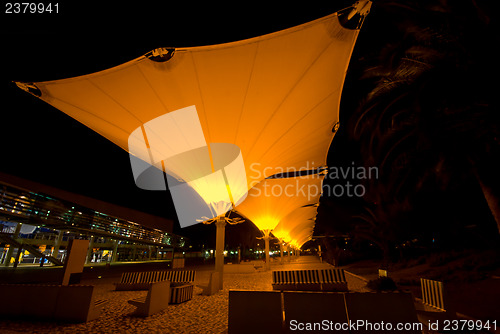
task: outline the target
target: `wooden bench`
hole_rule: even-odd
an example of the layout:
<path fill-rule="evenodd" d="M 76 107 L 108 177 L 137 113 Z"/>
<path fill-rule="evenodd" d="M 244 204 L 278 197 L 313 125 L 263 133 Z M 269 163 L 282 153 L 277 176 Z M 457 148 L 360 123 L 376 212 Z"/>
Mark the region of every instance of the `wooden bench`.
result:
<path fill-rule="evenodd" d="M 263 333 L 318 333 L 322 330 L 299 330 L 294 324 L 300 323 L 321 324 L 324 319 L 335 324 L 346 324 L 350 321 L 357 324 L 356 333 L 376 333 L 377 331 L 365 324 L 391 323 L 394 333 L 421 333 L 414 324 L 418 323 L 417 316 L 412 295 L 406 292 L 362 293 L 353 292 L 287 291 L 253 291 L 229 290 L 228 334 Z M 401 331 L 396 330 L 396 326 L 401 323 L 415 326 Z M 334 332 L 347 333 L 352 329 L 348 326 L 336 328 Z"/>
<path fill-rule="evenodd" d="M 289 327 L 293 319 L 299 323 L 320 323 L 326 319 L 335 323 L 347 323 L 348 319 L 345 307 L 344 293 L 334 292 L 324 292 L 324 293 L 305 291 L 285 291 L 283 294 L 283 303 L 285 319 L 285 333 L 289 333 L 302 332 Z M 346 333 L 349 331 L 342 331 L 341 329 L 334 332 L 337 333 Z"/>
<path fill-rule="evenodd" d="M 417 305 L 417 314 L 420 322 L 425 325 L 436 321 L 441 322 L 445 320 L 457 320 L 462 318 L 470 321 L 470 318 L 456 312 L 456 310 L 446 303 L 446 290 L 443 282 L 421 278 L 422 299 L 422 303 Z"/>
<path fill-rule="evenodd" d="M 148 290 L 150 284 L 156 282 L 167 280 L 173 283 L 192 283 L 195 281 L 196 273 L 195 271 L 177 271 L 167 270 L 165 271 L 132 272 L 127 272 L 123 273 L 119 283 L 114 283 L 116 290 Z"/>
<path fill-rule="evenodd" d="M 273 271 L 273 280 L 272 282 L 273 290 L 288 290 L 292 291 L 296 290 L 303 291 L 348 291 L 347 286 L 347 282 L 345 278 L 345 274 L 343 269 L 331 268 L 333 269 L 300 270 L 290 271 Z"/>
<path fill-rule="evenodd" d="M 69 285 L 67 286 L 61 286 L 60 289 L 55 317 L 57 319 L 63 319 L 67 321 L 84 322 L 98 318 L 101 312 L 102 307 L 107 304 L 108 300 L 96 300 L 94 297 L 94 286 L 90 285 Z"/>
<path fill-rule="evenodd" d="M 146 297 L 137 298 L 132 300 L 128 300 L 128 303 L 134 305 L 137 309 L 131 314 L 138 316 L 146 317 L 152 314 L 159 312 L 168 307 L 170 300 L 170 296 L 171 292 L 170 287 L 170 281 L 158 281 L 160 282 L 151 283 L 149 286 L 148 292 Z"/>
<path fill-rule="evenodd" d="M 170 303 L 174 304 L 178 304 L 192 299 L 194 290 L 194 285 L 190 283 L 171 283 L 171 292 Z"/>
<path fill-rule="evenodd" d="M 423 333 L 414 325 L 419 323 L 412 294 L 408 292 L 399 292 L 353 292 L 344 294 L 346 308 L 349 320 L 353 323 L 363 322 L 373 324 L 380 323 L 391 324 L 393 329 L 391 332 L 398 333 Z M 377 333 L 378 331 L 367 326 L 357 328 L 356 333 Z M 398 324 L 403 324 L 408 327 L 401 330 L 396 330 Z"/>
<path fill-rule="evenodd" d="M 326 269 L 320 270 L 321 275 L 320 276 L 321 284 L 322 286 L 321 291 L 348 291 L 347 282 L 345 277 L 345 273 L 343 269 L 333 268 L 335 269 Z"/>
<path fill-rule="evenodd" d="M 423 304 L 433 308 L 439 311 L 446 312 L 445 302 L 444 295 L 444 286 L 443 282 L 427 279 L 421 278 L 422 300 Z"/>
<path fill-rule="evenodd" d="M 228 334 L 244 334 L 267 333 L 281 333 L 283 319 L 281 301 L 281 293 L 277 291 L 255 291 L 229 290 L 229 296 L 228 319 Z"/>
<path fill-rule="evenodd" d="M 107 302 L 107 300 L 96 300 L 94 296 L 94 286 L 90 285 L 70 285 L 66 286 L 56 285 L 34 284 L 0 284 L 0 294 L 3 300 L 8 301 L 8 307 L 4 307 L 0 309 L 0 315 L 12 317 L 34 318 L 44 320 L 53 320 L 75 322 L 84 322 L 92 320 L 100 316 L 101 309 Z"/>

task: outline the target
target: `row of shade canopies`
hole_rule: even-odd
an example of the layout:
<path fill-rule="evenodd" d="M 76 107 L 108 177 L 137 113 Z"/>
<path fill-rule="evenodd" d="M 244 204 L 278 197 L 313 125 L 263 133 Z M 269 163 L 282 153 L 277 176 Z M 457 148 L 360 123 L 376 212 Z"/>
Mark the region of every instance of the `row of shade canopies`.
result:
<path fill-rule="evenodd" d="M 240 213 L 251 220 L 264 234 L 264 238 L 268 238 L 271 233 L 282 242 L 289 244 L 295 248 L 299 248 L 312 237 L 317 207 L 321 191 L 323 178 L 323 174 L 313 174 L 311 175 L 290 177 L 286 178 L 268 178 L 260 182 L 249 191 L 246 200 L 241 204 L 237 208 Z"/>
<path fill-rule="evenodd" d="M 340 15 L 364 17 L 369 9 L 369 1 L 360 1 L 350 8 L 289 29 L 237 42 L 206 46 L 155 49 L 147 54 L 124 64 L 100 72 L 72 78 L 32 83 L 15 83 L 21 88 L 33 94 L 87 126 L 130 153 L 133 173 L 139 187 L 155 190 L 170 188 L 182 227 L 214 218 L 234 209 L 250 220 L 268 237 L 271 232 L 276 237 L 299 248 L 312 237 L 317 206 L 321 192 L 322 174 L 281 178 L 268 178 L 284 171 L 314 170 L 326 166 L 326 157 L 338 123 L 340 98 L 347 67 L 360 27 L 349 29 L 340 24 Z"/>

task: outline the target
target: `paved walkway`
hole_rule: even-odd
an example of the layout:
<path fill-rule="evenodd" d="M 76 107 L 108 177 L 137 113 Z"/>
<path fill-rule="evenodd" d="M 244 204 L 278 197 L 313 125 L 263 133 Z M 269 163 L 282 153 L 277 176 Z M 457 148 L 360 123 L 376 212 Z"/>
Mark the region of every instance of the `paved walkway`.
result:
<path fill-rule="evenodd" d="M 10 334 L 15 333 L 151 333 L 227 333 L 228 296 L 230 289 L 271 290 L 272 276 L 271 271 L 257 271 L 252 273 L 224 273 L 224 290 L 212 296 L 201 296 L 201 287 L 196 287 L 193 299 L 185 303 L 177 305 L 171 305 L 165 310 L 146 318 L 133 317 L 129 315 L 136 308 L 126 302 L 127 300 L 145 296 L 147 291 L 115 291 L 112 283 L 117 281 L 116 278 L 93 280 L 87 280 L 81 283 L 95 285 L 95 291 L 98 299 L 108 299 L 109 302 L 100 317 L 96 320 L 80 324 L 68 324 L 49 322 L 43 322 L 0 320 L 0 333 Z M 271 263 L 271 270 L 310 269 L 329 268 L 329 264 L 319 262 L 318 258 L 305 256 L 285 264 Z M 207 285 L 211 267 L 193 268 L 197 270 L 196 285 Z M 364 291 L 365 281 L 350 275 L 346 275 L 350 291 Z M 237 267 L 231 267 L 229 271 L 234 271 Z M 242 265 L 225 265 L 228 266 L 246 266 Z"/>

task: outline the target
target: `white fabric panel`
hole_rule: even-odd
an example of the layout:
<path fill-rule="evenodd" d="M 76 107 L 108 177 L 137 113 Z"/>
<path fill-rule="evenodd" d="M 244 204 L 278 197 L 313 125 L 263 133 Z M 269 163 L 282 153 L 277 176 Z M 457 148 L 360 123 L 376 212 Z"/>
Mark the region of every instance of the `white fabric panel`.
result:
<path fill-rule="evenodd" d="M 186 200 L 189 189 L 194 189 L 208 207 L 198 211 L 219 214 L 232 206 L 231 200 L 238 205 L 238 209 L 262 229 L 272 230 L 287 214 L 304 205 L 316 201 L 319 196 L 302 196 L 299 192 L 293 196 L 268 196 L 261 198 L 254 195 L 256 191 L 267 185 L 277 185 L 300 188 L 301 184 L 318 183 L 321 190 L 321 179 L 294 178 L 287 180 L 265 178 L 284 171 L 318 168 L 326 164 L 326 156 L 334 134 L 331 130 L 339 118 L 339 104 L 346 70 L 359 30 L 349 30 L 341 27 L 336 13 L 316 20 L 271 34 L 226 44 L 175 49 L 173 56 L 165 62 L 158 62 L 143 56 L 108 70 L 73 78 L 35 83 L 42 93 L 41 99 L 49 103 L 131 153 L 133 172 L 138 185 L 147 189 L 166 189 L 162 169 L 180 182 L 173 193 Z M 292 233 L 292 227 L 282 222 L 284 232 Z M 296 232 L 296 237 L 303 241 L 306 236 Z M 186 208 L 185 216 L 196 216 Z"/>

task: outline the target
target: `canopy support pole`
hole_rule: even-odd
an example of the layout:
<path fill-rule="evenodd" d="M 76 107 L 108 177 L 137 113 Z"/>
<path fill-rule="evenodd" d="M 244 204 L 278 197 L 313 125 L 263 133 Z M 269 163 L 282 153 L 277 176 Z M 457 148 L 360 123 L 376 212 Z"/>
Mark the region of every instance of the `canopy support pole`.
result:
<path fill-rule="evenodd" d="M 223 282 L 224 260 L 224 255 L 225 235 L 225 231 L 226 221 L 224 215 L 220 215 L 217 219 L 215 223 L 216 227 L 216 241 L 215 264 L 215 271 L 219 272 L 219 289 L 222 290 L 223 288 Z"/>
<path fill-rule="evenodd" d="M 281 264 L 283 264 L 284 260 L 283 255 L 283 251 L 284 245 L 283 241 L 280 241 L 280 256 Z"/>
<path fill-rule="evenodd" d="M 271 230 L 268 229 L 262 230 L 264 236 L 258 239 L 264 239 L 265 245 L 265 265 L 264 267 L 266 271 L 270 270 L 270 245 L 269 247 L 270 234 Z"/>

